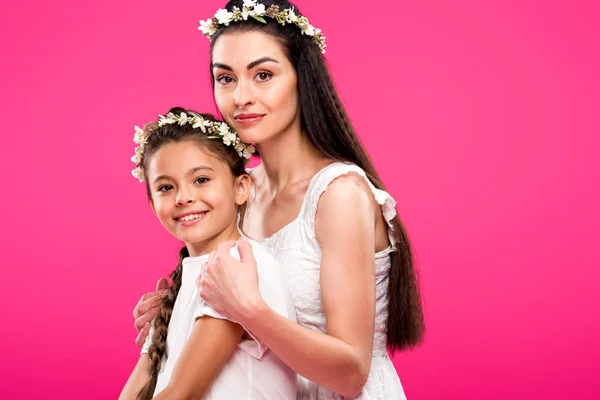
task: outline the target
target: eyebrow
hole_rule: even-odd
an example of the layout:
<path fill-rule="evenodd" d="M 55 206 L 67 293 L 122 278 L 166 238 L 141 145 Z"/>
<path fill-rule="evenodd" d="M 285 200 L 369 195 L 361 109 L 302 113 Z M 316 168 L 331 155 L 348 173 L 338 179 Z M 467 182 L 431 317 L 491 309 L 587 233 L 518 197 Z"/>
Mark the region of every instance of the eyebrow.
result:
<path fill-rule="evenodd" d="M 186 174 L 187 176 L 192 175 L 201 170 L 209 170 L 214 172 L 214 169 L 208 166 L 204 165 L 200 165 L 200 166 L 190 169 Z M 153 183 L 157 183 L 159 181 L 163 179 L 170 179 L 171 177 L 167 175 L 160 175 L 154 179 Z"/>
<path fill-rule="evenodd" d="M 256 60 L 248 64 L 246 68 L 249 70 L 263 63 L 268 62 L 272 62 L 279 63 L 278 61 L 270 57 L 263 57 L 261 58 Z M 233 69 L 231 66 L 221 63 L 217 62 L 212 64 L 212 69 L 217 68 L 226 69 L 224 70 L 232 71 L 233 73 Z"/>

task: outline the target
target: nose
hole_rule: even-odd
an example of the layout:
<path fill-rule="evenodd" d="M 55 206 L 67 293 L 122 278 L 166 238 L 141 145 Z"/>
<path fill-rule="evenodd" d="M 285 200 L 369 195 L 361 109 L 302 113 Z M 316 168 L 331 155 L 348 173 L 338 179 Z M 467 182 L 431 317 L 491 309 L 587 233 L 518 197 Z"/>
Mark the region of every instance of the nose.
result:
<path fill-rule="evenodd" d="M 177 194 L 176 201 L 177 206 L 183 206 L 187 204 L 192 204 L 196 201 L 195 200 L 191 192 L 185 188 L 181 188 L 178 192 Z"/>
<path fill-rule="evenodd" d="M 244 80 L 239 80 L 234 93 L 234 99 L 235 105 L 239 107 L 243 107 L 254 103 L 254 97 L 252 89 L 251 82 Z"/>

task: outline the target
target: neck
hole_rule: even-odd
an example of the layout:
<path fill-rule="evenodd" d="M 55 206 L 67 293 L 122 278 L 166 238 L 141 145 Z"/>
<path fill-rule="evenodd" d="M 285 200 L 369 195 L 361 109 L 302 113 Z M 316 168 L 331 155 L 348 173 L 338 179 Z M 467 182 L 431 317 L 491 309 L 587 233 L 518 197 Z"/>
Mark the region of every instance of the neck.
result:
<path fill-rule="evenodd" d="M 186 243 L 186 246 L 191 257 L 195 257 L 208 254 L 216 250 L 218 245 L 222 242 L 230 240 L 233 240 L 237 241 L 241 236 L 241 235 L 237 227 L 237 221 L 234 217 L 233 223 L 228 226 L 225 230 L 214 236 L 203 241 L 191 243 Z"/>
<path fill-rule="evenodd" d="M 298 117 L 298 121 L 294 123 L 284 131 L 278 134 L 270 140 L 257 145 L 260 155 L 262 161 L 261 165 L 265 172 L 269 187 L 276 188 L 282 188 L 299 180 L 311 177 L 325 165 L 329 160 L 314 147 L 300 129 L 300 122 Z"/>

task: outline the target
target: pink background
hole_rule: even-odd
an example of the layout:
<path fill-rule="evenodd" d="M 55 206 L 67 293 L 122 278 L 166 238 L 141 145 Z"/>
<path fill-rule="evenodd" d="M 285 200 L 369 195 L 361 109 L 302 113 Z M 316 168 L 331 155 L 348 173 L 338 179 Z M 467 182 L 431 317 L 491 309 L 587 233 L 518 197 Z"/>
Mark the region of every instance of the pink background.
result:
<path fill-rule="evenodd" d="M 410 399 L 598 399 L 599 319 L 599 167 L 597 161 L 600 52 L 598 7 L 591 1 L 568 2 L 474 1 L 385 1 L 361 3 L 304 0 L 298 5 L 327 36 L 327 57 L 350 115 L 390 190 L 413 239 L 421 273 L 428 331 L 423 347 L 393 358 Z M 131 312 L 139 297 L 174 267 L 177 243 L 165 233 L 147 205 L 143 186 L 130 176 L 133 128 L 175 105 L 214 111 L 208 76 L 208 41 L 196 30 L 199 19 L 207 19 L 225 1 L 145 1 L 85 2 L 61 0 L 49 2 L 12 2 L 0 12 L 1 96 L 0 170 L 2 174 L 0 260 L 2 268 L 0 398 L 116 399 L 138 356 Z"/>

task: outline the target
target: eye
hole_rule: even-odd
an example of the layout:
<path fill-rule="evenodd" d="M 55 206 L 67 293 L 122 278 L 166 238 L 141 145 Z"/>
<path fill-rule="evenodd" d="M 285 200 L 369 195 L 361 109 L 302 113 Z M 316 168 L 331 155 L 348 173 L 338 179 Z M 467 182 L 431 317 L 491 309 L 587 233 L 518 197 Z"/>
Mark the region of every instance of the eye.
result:
<path fill-rule="evenodd" d="M 208 178 L 204 177 L 198 177 L 194 182 L 194 183 L 201 184 L 207 183 L 209 180 Z"/>
<path fill-rule="evenodd" d="M 264 82 L 269 80 L 271 79 L 273 75 L 271 72 L 265 71 L 260 71 L 256 74 L 255 79 L 260 82 Z"/>
<path fill-rule="evenodd" d="M 160 192 L 166 192 L 173 189 L 172 185 L 163 185 L 158 188 L 159 193 Z"/>
<path fill-rule="evenodd" d="M 217 82 L 222 85 L 227 85 L 234 82 L 234 80 L 231 76 L 227 75 L 221 75 L 216 78 L 216 80 Z"/>

